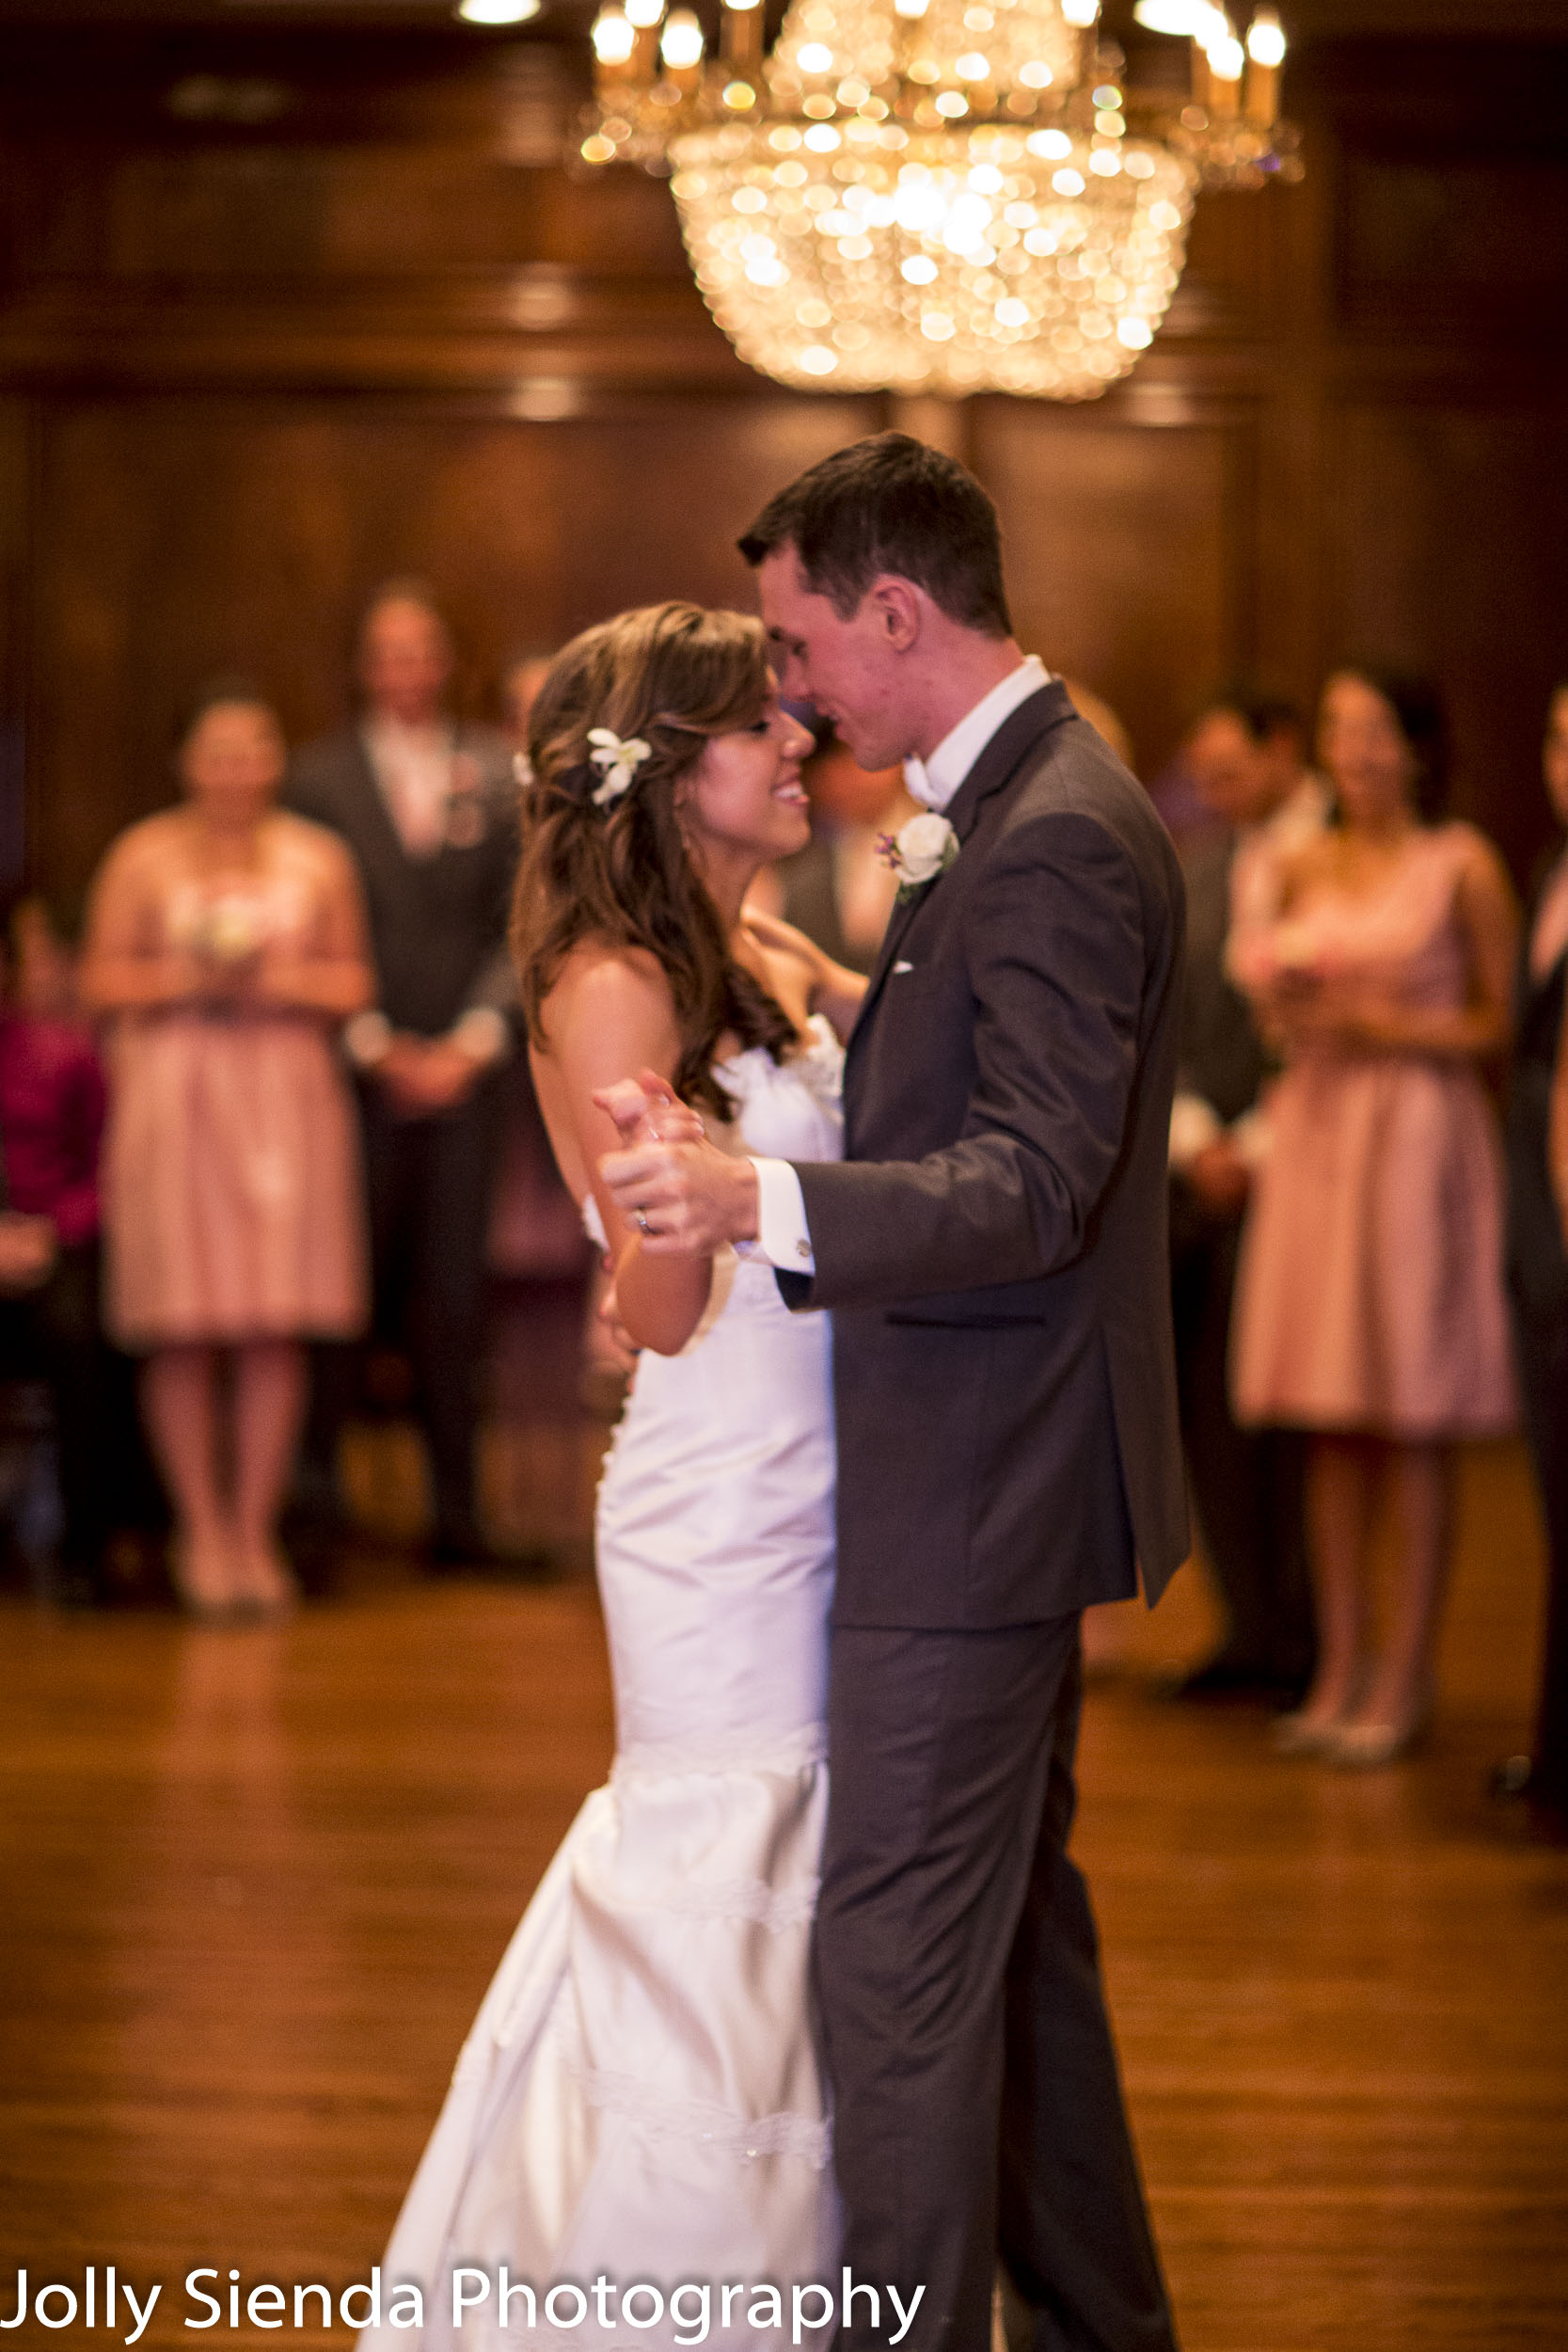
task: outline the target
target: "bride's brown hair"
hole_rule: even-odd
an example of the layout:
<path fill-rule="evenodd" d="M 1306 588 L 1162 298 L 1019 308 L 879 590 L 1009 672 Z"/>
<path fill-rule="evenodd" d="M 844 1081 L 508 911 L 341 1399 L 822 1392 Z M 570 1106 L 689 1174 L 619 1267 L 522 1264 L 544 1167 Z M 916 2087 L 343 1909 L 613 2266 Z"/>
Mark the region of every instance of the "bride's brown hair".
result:
<path fill-rule="evenodd" d="M 783 1061 L 796 1038 L 783 1007 L 733 958 L 718 910 L 689 858 L 676 807 L 677 787 L 701 758 L 709 738 L 749 726 L 763 717 L 770 689 L 762 625 L 747 615 L 673 601 L 626 612 L 580 634 L 557 656 L 534 703 L 529 727 L 523 855 L 515 893 L 511 936 L 531 1037 L 543 1046 L 542 1009 L 570 951 L 585 940 L 644 950 L 656 957 L 672 991 L 682 1044 L 674 1089 L 728 1120 L 734 1106 L 712 1074 L 716 1047 L 726 1032 Z M 607 775 L 590 760 L 589 728 L 607 728 L 626 743 L 639 739 L 649 747 L 624 791 L 607 805 L 594 803 Z"/>

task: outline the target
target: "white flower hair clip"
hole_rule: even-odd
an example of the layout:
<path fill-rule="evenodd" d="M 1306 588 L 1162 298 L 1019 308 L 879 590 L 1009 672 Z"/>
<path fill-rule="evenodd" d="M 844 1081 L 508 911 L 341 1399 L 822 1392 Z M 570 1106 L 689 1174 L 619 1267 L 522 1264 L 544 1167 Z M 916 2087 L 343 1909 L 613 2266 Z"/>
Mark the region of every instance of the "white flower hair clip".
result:
<path fill-rule="evenodd" d="M 651 744 L 641 739 L 621 739 L 608 727 L 598 726 L 588 729 L 589 762 L 601 771 L 602 780 L 590 795 L 594 805 L 608 809 L 617 803 L 631 786 L 637 768 L 653 754 Z"/>

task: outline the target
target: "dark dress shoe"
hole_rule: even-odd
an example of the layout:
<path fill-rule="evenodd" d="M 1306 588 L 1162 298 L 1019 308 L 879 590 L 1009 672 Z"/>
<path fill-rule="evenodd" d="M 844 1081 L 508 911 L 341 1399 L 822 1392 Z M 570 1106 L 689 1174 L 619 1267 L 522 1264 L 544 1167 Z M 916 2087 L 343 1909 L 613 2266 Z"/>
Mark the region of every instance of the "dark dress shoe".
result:
<path fill-rule="evenodd" d="M 1524 1800 L 1528 1796 L 1535 1772 L 1534 1761 L 1527 1752 L 1508 1756 L 1493 1769 L 1487 1777 L 1487 1793 L 1495 1802 L 1505 1803 Z"/>
<path fill-rule="evenodd" d="M 1533 1758 L 1525 1752 L 1507 1756 L 1489 1773 L 1486 1786 L 1489 1796 L 1497 1803 L 1522 1807 L 1527 1834 L 1533 1842 L 1560 1848 L 1568 1845 L 1568 1789 L 1545 1781 Z"/>

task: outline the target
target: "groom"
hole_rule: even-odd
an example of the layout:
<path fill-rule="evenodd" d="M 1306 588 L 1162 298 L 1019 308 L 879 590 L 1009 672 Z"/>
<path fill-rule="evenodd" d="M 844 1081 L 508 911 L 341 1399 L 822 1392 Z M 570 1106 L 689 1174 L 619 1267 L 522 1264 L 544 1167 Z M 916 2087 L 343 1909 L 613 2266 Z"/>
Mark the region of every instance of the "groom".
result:
<path fill-rule="evenodd" d="M 887 433 L 837 453 L 777 495 L 739 544 L 754 569 L 782 692 L 810 698 L 867 770 L 904 760 L 911 788 L 946 825 L 924 818 L 847 1061 L 845 1165 L 733 1159 L 706 1143 L 643 1145 L 607 1157 L 603 1176 L 660 1252 L 708 1252 L 724 1241 L 771 1259 L 790 1306 L 832 1309 L 841 1488 L 830 1701 L 831 1798 L 817 1928 L 817 1966 L 847 2265 L 855 2279 L 926 2289 L 911 2343 L 928 2352 L 987 2352 L 997 2256 L 1030 2313 L 1036 2352 L 1170 2352 L 1175 2340 L 1125 2119 L 1085 1888 L 1067 1853 L 1080 1699 L 1079 1613 L 1090 1603 L 1161 1591 L 1187 1549 L 1169 1312 L 1164 1187 L 1184 914 L 1179 866 L 1143 790 L 1010 632 L 994 508 L 962 467 L 905 436 Z M 843 2345 L 875 2340 L 870 2295 L 844 2314 Z"/>

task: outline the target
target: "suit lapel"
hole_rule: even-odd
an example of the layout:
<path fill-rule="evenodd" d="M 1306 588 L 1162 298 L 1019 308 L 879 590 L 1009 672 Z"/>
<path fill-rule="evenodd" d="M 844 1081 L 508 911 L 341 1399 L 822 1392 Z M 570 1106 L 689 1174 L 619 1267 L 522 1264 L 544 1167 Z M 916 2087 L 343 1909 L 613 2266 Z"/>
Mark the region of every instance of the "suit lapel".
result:
<path fill-rule="evenodd" d="M 973 833 L 982 803 L 1009 782 L 1025 756 L 1047 732 L 1076 714 L 1062 681 L 1053 678 L 1036 691 L 1008 716 L 982 751 L 945 811 L 961 845 Z"/>
<path fill-rule="evenodd" d="M 973 833 L 982 804 L 1011 779 L 1027 755 L 1046 732 L 1075 713 L 1064 685 L 1052 679 L 1013 710 L 983 749 L 944 813 L 962 845 Z M 895 904 L 850 1042 L 851 1052 L 861 1038 L 892 970 L 896 952 L 913 919 L 946 877 L 940 875 L 901 905 Z"/>

